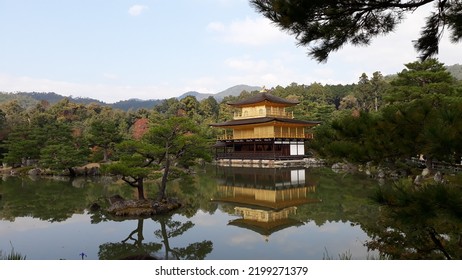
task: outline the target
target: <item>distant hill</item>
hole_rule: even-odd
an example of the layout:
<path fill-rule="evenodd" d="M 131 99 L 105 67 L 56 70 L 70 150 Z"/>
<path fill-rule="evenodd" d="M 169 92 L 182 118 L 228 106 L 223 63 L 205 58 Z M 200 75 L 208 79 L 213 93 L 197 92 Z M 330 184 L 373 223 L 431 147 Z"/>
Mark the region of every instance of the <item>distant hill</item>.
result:
<path fill-rule="evenodd" d="M 458 80 L 462 81 L 462 65 L 458 64 L 457 64 L 450 66 L 446 66 L 446 68 L 452 75 L 454 77 Z"/>
<path fill-rule="evenodd" d="M 66 98 L 70 101 L 74 103 L 87 105 L 92 103 L 97 104 L 103 106 L 113 106 L 113 104 L 109 104 L 95 99 L 89 98 L 83 98 L 79 97 L 75 98 L 71 96 L 72 97 L 68 97 L 52 92 L 22 92 L 10 93 L 0 92 L 0 103 L 7 102 L 13 100 L 17 100 L 22 107 L 26 108 L 34 106 L 40 102 L 45 101 L 51 104 L 54 104 Z"/>
<path fill-rule="evenodd" d="M 130 110 L 146 109 L 150 109 L 162 101 L 160 100 L 149 100 L 131 99 L 117 102 L 112 104 L 103 102 L 92 98 L 70 97 L 63 96 L 53 92 L 29 92 L 7 93 L 0 93 L 0 103 L 7 102 L 14 99 L 19 101 L 19 103 L 22 107 L 26 108 L 34 106 L 40 102 L 45 101 L 51 104 L 54 104 L 66 98 L 70 101 L 74 103 L 87 105 L 92 103 L 97 104 L 101 106 L 107 106 L 127 111 Z"/>
<path fill-rule="evenodd" d="M 55 104 L 65 98 L 68 98 L 71 102 L 79 104 L 84 104 L 86 105 L 91 103 L 95 103 L 104 106 L 111 106 L 96 99 L 88 98 L 80 98 L 67 97 L 57 94 L 53 92 L 22 92 L 10 93 L 0 92 L 0 103 L 7 102 L 13 100 L 17 100 L 22 107 L 27 108 L 34 106 L 40 102 L 45 101 L 51 104 Z"/>
<path fill-rule="evenodd" d="M 65 98 L 67 98 L 64 96 L 60 95 L 53 92 L 43 93 L 45 92 L 20 92 L 16 95 L 22 96 L 29 97 L 38 101 L 40 101 L 44 100 L 52 104 L 56 103 Z M 105 105 L 105 103 L 95 99 L 89 98 L 84 98 L 78 97 L 76 98 L 72 97 L 67 97 L 70 101 L 75 102 L 73 103 L 85 104 L 96 103 L 101 105 Z"/>
<path fill-rule="evenodd" d="M 178 96 L 180 97 L 176 98 L 180 100 L 188 96 L 192 96 L 196 98 L 199 102 L 200 101 L 209 97 L 210 96 L 214 96 L 214 94 L 206 93 L 200 93 L 196 91 L 190 91 Z"/>
<path fill-rule="evenodd" d="M 256 86 L 240 85 L 236 85 L 225 90 L 214 94 L 210 93 L 200 93 L 196 91 L 190 91 L 183 94 L 177 98 L 181 100 L 187 96 L 193 96 L 199 101 L 200 101 L 207 98 L 211 96 L 214 97 L 219 103 L 224 97 L 231 96 L 236 96 L 240 95 L 241 92 L 245 90 L 245 91 L 250 92 L 261 89 L 261 87 Z"/>
<path fill-rule="evenodd" d="M 214 96 L 217 100 L 219 103 L 224 97 L 231 96 L 238 96 L 243 91 L 251 92 L 254 91 L 259 91 L 263 88 L 258 86 L 239 85 L 237 85 L 232 87 L 218 93 Z"/>

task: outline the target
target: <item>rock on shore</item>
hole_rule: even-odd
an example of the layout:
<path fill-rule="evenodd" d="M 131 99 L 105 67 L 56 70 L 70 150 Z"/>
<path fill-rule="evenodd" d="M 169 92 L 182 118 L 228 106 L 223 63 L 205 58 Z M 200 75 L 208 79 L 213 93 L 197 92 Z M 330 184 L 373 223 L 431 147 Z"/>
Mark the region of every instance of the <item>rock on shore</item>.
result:
<path fill-rule="evenodd" d="M 153 199 L 139 200 L 126 200 L 118 196 L 114 196 L 109 199 L 111 205 L 108 207 L 107 212 L 116 216 L 150 216 L 154 215 L 167 213 L 177 209 L 181 207 L 182 205 L 177 199 L 173 198 L 168 198 L 161 201 L 151 200 Z"/>

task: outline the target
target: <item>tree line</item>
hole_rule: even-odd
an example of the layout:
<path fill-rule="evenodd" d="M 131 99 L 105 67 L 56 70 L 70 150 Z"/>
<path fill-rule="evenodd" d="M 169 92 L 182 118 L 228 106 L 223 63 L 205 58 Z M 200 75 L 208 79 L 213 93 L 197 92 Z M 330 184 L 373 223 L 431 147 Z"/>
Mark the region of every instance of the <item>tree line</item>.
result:
<path fill-rule="evenodd" d="M 144 199 L 143 182 L 149 178 L 161 177 L 159 199 L 164 198 L 167 180 L 178 176 L 194 164 L 197 158 L 210 160 L 210 151 L 207 140 L 212 137 L 207 135 L 206 124 L 202 123 L 207 114 L 203 111 L 197 111 L 197 117 L 189 118 L 188 98 L 168 105 L 166 111 L 160 106 L 150 110 L 139 110 L 131 113 L 96 104 L 83 105 L 74 103 L 65 98 L 52 106 L 47 102 L 42 102 L 31 108 L 24 108 L 15 100 L 0 105 L 1 144 L 3 165 L 9 167 L 19 167 L 25 170 L 38 167 L 50 174 L 65 174 L 76 177 L 78 167 L 91 162 L 107 163 L 101 169 L 110 174 L 118 175 L 131 186 L 138 188 L 139 198 Z M 200 103 L 207 108 L 207 101 Z"/>

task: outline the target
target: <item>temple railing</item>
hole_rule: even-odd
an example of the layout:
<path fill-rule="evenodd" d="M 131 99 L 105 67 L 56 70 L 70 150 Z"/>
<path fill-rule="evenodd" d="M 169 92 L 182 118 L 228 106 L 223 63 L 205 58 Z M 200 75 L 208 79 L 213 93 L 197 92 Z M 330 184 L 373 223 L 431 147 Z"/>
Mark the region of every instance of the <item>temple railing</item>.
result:
<path fill-rule="evenodd" d="M 302 159 L 306 157 L 306 155 L 285 155 L 272 152 L 260 152 L 256 153 L 250 152 L 234 152 L 232 153 L 217 153 L 216 155 L 216 159 L 250 159 L 257 160 L 272 159 L 281 160 L 298 159 Z"/>
<path fill-rule="evenodd" d="M 313 139 L 313 134 L 311 133 L 277 133 L 274 135 L 270 136 L 266 134 L 265 135 L 261 134 L 252 134 L 239 136 L 229 135 L 222 135 L 217 137 L 217 140 L 233 140 L 254 139 Z"/>
<path fill-rule="evenodd" d="M 294 117 L 293 112 L 289 112 L 279 111 L 276 110 L 272 111 L 269 110 L 265 112 L 260 112 L 243 114 L 242 112 L 234 112 L 233 118 L 234 120 L 247 119 L 253 118 L 270 117 L 284 118 L 293 119 Z"/>

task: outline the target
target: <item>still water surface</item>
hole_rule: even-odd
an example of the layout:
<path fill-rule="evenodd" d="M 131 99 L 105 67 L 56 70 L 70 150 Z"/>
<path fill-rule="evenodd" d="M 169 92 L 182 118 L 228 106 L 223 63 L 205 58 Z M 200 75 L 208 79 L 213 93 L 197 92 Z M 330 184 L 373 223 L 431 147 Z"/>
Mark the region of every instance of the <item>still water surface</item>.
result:
<path fill-rule="evenodd" d="M 148 255 L 163 259 L 334 259 L 344 258 L 361 259 L 377 258 L 377 253 L 369 251 L 364 243 L 369 240 L 367 228 L 377 220 L 378 207 L 369 198 L 377 187 L 377 182 L 360 177 L 336 174 L 327 169 L 279 169 L 227 168 L 208 166 L 191 179 L 176 181 L 169 186 L 169 191 L 185 201 L 187 206 L 170 215 L 141 219 L 119 219 L 106 216 L 102 213 L 89 211 L 89 207 L 94 201 L 104 205 L 105 198 L 115 194 L 128 198 L 134 197 L 133 189 L 107 178 L 96 180 L 80 178 L 73 181 L 8 177 L 4 177 L 0 184 L 0 249 L 4 255 L 13 249 L 30 260 L 85 259 L 116 259 L 142 255 Z M 147 187 L 147 197 L 154 197 L 156 190 L 156 184 Z"/>

